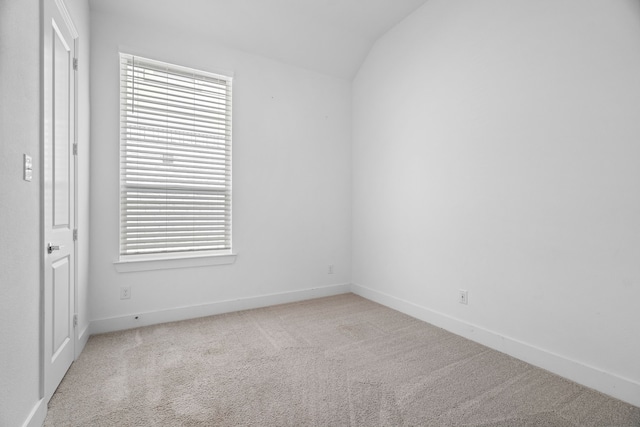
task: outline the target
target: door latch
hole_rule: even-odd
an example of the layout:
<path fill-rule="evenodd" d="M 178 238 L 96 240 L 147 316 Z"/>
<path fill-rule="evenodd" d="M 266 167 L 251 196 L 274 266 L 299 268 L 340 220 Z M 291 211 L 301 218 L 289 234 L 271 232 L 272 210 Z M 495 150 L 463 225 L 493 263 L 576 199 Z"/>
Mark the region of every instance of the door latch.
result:
<path fill-rule="evenodd" d="M 56 245 L 51 244 L 53 243 L 48 243 L 47 246 L 47 252 L 48 254 L 52 254 L 55 251 L 60 250 L 60 246 Z"/>

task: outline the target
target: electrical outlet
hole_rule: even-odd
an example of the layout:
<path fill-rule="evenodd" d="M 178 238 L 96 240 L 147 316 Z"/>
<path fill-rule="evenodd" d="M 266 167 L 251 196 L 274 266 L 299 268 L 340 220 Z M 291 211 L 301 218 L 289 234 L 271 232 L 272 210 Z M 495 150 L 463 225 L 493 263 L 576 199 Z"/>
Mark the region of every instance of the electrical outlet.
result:
<path fill-rule="evenodd" d="M 334 274 L 334 265 L 328 265 L 328 274 Z"/>
<path fill-rule="evenodd" d="M 459 303 L 462 304 L 467 305 L 468 303 L 468 291 L 466 290 L 459 290 Z"/>
<path fill-rule="evenodd" d="M 122 300 L 131 298 L 131 287 L 127 286 L 125 287 L 121 287 L 120 290 L 120 299 Z"/>

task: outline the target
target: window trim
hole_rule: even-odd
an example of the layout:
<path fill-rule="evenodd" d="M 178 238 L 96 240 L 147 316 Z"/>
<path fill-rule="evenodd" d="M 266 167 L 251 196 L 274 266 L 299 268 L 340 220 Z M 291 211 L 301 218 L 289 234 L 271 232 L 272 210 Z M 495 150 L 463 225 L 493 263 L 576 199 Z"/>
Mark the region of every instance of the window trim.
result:
<path fill-rule="evenodd" d="M 225 249 L 182 251 L 136 254 L 122 254 L 121 231 L 118 240 L 118 259 L 113 262 L 115 269 L 120 272 L 140 271 L 231 264 L 235 262 L 237 254 L 233 252 L 233 232 L 232 168 L 232 104 L 232 95 L 227 101 L 229 121 L 230 119 L 228 146 L 229 163 L 227 169 L 229 174 L 228 187 L 230 197 L 228 225 L 229 231 L 229 247 Z M 153 59 L 140 55 L 134 55 L 121 50 L 119 54 L 119 64 L 124 56 L 137 58 L 169 67 L 174 70 L 179 70 L 219 79 L 226 81 L 232 94 L 234 77 L 233 73 L 225 73 L 204 71 Z M 120 119 L 119 130 L 120 134 L 119 155 L 119 206 L 122 201 L 121 197 L 123 185 L 121 168 L 123 140 L 122 135 L 122 123 Z M 119 230 L 121 230 L 123 223 L 122 207 L 120 206 L 118 214 L 119 220 Z M 122 117 L 122 95 L 119 95 L 119 117 Z M 122 71 L 120 71 L 119 82 L 119 89 L 122 93 Z"/>
<path fill-rule="evenodd" d="M 167 256 L 171 254 L 157 254 L 164 256 L 134 255 L 121 256 L 119 260 L 112 262 L 117 272 L 122 273 L 157 270 L 202 267 L 234 264 L 237 257 L 237 253 L 229 252 L 227 253 L 215 253 L 199 254 L 195 255 L 191 253 L 187 256 L 182 255 L 185 253 L 178 253 L 182 256 Z"/>

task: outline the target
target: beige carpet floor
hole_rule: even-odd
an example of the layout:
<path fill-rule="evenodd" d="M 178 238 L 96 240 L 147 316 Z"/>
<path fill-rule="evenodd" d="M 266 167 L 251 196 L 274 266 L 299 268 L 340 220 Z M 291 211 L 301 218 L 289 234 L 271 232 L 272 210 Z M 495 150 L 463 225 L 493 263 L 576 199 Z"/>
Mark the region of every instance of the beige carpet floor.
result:
<path fill-rule="evenodd" d="M 357 296 L 350 294 L 93 336 L 51 400 L 45 426 L 481 426 L 485 427 L 558 426 L 640 426 L 640 408 L 618 401 L 483 346 Z"/>

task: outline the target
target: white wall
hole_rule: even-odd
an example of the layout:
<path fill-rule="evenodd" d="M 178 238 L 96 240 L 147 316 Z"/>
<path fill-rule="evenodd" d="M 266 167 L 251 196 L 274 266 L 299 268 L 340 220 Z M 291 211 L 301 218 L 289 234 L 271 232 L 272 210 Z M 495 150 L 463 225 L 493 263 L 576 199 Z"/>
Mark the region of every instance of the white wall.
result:
<path fill-rule="evenodd" d="M 472 337 L 481 330 L 486 342 L 504 340 L 523 351 L 522 356 L 640 406 L 640 164 L 640 2 L 629 0 L 589 1 L 431 0 L 377 42 L 354 81 L 353 202 L 353 281 L 360 292 L 416 310 Z M 458 289 L 469 290 L 469 306 L 457 303 Z"/>
<path fill-rule="evenodd" d="M 40 305 L 41 287 L 41 251 L 40 222 L 41 218 L 40 133 L 40 2 L 0 0 L 0 126 L 0 379 L 0 426 L 19 426 L 28 421 L 38 424 L 46 412 L 46 402 L 40 403 L 41 355 Z M 79 190 L 79 211 L 80 233 L 87 233 L 79 242 L 78 272 L 79 276 L 78 288 L 80 324 L 87 325 L 87 307 L 88 259 L 85 255 L 88 244 L 88 186 L 81 184 Z M 79 130 L 82 137 L 81 146 L 87 154 L 80 157 L 84 162 L 80 169 L 80 178 L 88 179 L 88 59 L 86 69 L 80 72 L 79 91 Z M 88 41 L 88 4 L 86 0 L 66 0 L 66 4 L 82 40 Z M 31 182 L 23 181 L 22 159 L 24 153 L 33 157 L 34 174 Z M 88 44 L 80 47 L 81 57 L 88 57 Z"/>
<path fill-rule="evenodd" d="M 350 174 L 351 100 L 350 83 L 232 49 L 190 33 L 189 29 L 176 29 L 167 24 L 157 28 L 149 22 L 130 22 L 126 16 L 115 16 L 92 9 L 92 70 L 91 260 L 91 314 L 101 330 L 136 325 L 127 321 L 123 324 L 107 320 L 140 313 L 152 313 L 165 310 L 348 283 L 350 279 Z M 129 273 L 117 273 L 112 263 L 118 259 L 119 201 L 119 81 L 119 50 L 159 60 L 214 72 L 234 71 L 233 127 L 233 246 L 238 255 L 235 264 L 230 265 Z M 119 300 L 120 286 L 132 286 L 131 300 Z M 335 265 L 335 275 L 327 274 L 329 264 Z"/>
<path fill-rule="evenodd" d="M 40 258 L 40 175 L 38 166 L 40 162 L 39 67 L 39 2 L 19 2 L 8 0 L 0 0 L 0 106 L 0 385 L 0 426 L 17 426 L 24 422 L 40 398 Z M 25 153 L 33 157 L 34 173 L 32 182 L 23 181 L 22 160 Z"/>

